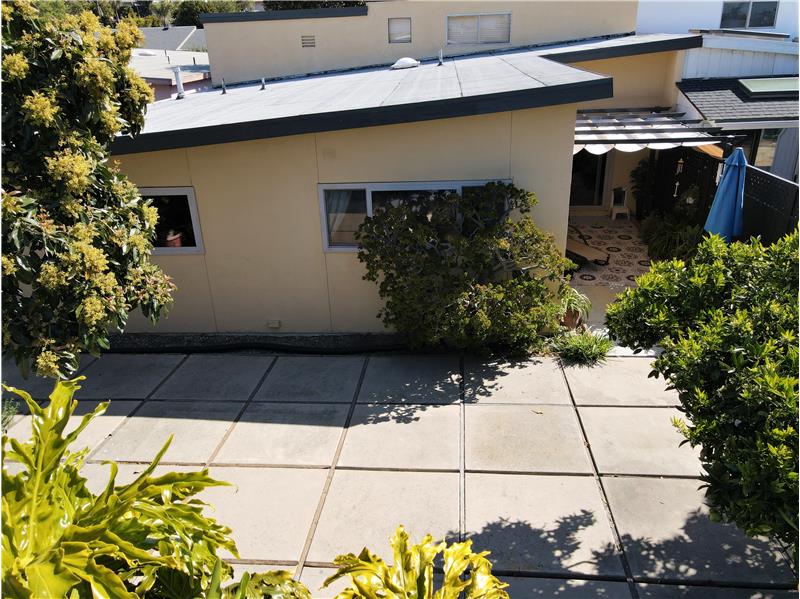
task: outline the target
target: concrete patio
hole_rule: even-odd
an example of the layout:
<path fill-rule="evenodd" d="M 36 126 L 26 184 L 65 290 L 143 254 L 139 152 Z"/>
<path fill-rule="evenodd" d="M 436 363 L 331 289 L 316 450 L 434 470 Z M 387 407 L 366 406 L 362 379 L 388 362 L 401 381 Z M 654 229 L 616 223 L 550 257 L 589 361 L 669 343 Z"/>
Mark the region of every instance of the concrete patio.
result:
<path fill-rule="evenodd" d="M 509 364 L 448 355 L 305 356 L 233 353 L 225 354 L 112 354 L 83 361 L 82 373 L 88 377 L 78 395 L 82 414 L 104 399 L 113 400 L 107 413 L 89 427 L 82 438 L 92 448 L 85 474 L 95 489 L 100 489 L 109 469 L 101 461 L 112 459 L 121 463 L 120 479 L 133 477 L 174 432 L 161 470 L 210 468 L 212 475 L 235 485 L 211 490 L 203 497 L 215 506 L 215 518 L 232 527 L 242 558 L 235 561 L 237 571 L 282 568 L 295 571 L 316 597 L 332 597 L 337 589 L 317 591 L 338 553 L 358 552 L 364 546 L 389 557 L 388 537 L 401 522 L 416 540 L 429 531 L 436 537 L 473 538 L 477 550 L 491 550 L 496 572 L 510 584 L 510 597 L 692 598 L 728 599 L 796 597 L 797 578 L 780 548 L 747 538 L 734 527 L 710 522 L 703 501 L 697 452 L 684 444 L 669 420 L 678 415 L 676 393 L 665 390 L 663 381 L 648 378 L 650 358 L 616 356 L 598 368 L 564 367 L 551 357 Z M 50 387 L 45 381 L 21 381 L 8 361 L 4 361 L 3 379 L 44 399 Z M 28 419 L 18 415 L 8 434 L 28 437 Z"/>

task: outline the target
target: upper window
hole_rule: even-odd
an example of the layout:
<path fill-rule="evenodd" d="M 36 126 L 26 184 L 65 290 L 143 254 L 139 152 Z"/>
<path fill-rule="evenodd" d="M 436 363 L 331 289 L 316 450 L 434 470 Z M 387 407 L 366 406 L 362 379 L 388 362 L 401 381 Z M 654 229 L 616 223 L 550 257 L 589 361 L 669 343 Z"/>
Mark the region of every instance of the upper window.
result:
<path fill-rule="evenodd" d="M 388 43 L 411 43 L 412 39 L 411 34 L 411 18 L 388 18 Z"/>
<path fill-rule="evenodd" d="M 723 5 L 720 28 L 770 28 L 775 26 L 778 7 L 778 1 L 725 1 Z"/>
<path fill-rule="evenodd" d="M 497 14 L 458 15 L 451 15 L 447 17 L 447 44 L 487 44 L 510 43 L 511 13 L 499 13 Z"/>
<path fill-rule="evenodd" d="M 336 251 L 354 251 L 357 247 L 355 233 L 365 218 L 386 207 L 404 202 L 428 199 L 438 194 L 453 193 L 461 193 L 472 188 L 484 185 L 490 181 L 450 181 L 452 182 L 348 184 L 327 184 L 319 186 L 321 207 L 324 230 L 325 249 Z"/>
<path fill-rule="evenodd" d="M 159 218 L 156 227 L 156 233 L 153 254 L 202 253 L 203 249 L 194 191 L 191 187 L 174 187 L 172 188 L 144 188 L 140 190 L 142 198 L 151 200 L 152 205 L 157 209 Z"/>

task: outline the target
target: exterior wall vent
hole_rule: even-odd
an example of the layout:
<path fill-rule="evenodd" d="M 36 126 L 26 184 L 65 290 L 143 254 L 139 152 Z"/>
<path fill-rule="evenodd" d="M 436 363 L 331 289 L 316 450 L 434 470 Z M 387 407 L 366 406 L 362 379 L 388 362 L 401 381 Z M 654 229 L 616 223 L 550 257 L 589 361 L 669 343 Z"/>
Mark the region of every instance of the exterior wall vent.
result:
<path fill-rule="evenodd" d="M 306 48 L 312 48 L 316 46 L 315 39 L 315 35 L 301 35 L 301 47 Z"/>

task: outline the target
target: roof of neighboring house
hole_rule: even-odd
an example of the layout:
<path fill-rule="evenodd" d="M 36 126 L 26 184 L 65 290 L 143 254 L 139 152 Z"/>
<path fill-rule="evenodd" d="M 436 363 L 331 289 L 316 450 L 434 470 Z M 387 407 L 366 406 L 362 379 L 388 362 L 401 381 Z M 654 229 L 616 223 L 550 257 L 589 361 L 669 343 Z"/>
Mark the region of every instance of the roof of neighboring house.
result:
<path fill-rule="evenodd" d="M 130 65 L 135 71 L 149 83 L 156 85 L 175 85 L 175 75 L 172 67 L 181 66 L 182 80 L 186 83 L 210 78 L 210 72 L 208 56 L 207 52 L 196 52 L 144 49 L 135 49 L 132 54 Z"/>
<path fill-rule="evenodd" d="M 410 69 L 370 68 L 272 81 L 262 87 L 258 84 L 246 84 L 228 87 L 226 94 L 217 89 L 188 94 L 182 101 L 162 100 L 149 105 L 143 130 L 136 138 L 118 137 L 112 150 L 118 154 L 241 141 L 306 133 L 429 120 L 573 103 L 611 97 L 613 93 L 611 77 L 561 64 L 570 60 L 587 60 L 589 56 L 602 58 L 698 46 L 701 36 L 673 35 L 647 35 L 538 48 L 447 58 L 441 67 L 434 60 Z"/>
<path fill-rule="evenodd" d="M 205 51 L 207 48 L 206 38 L 204 29 L 195 29 L 183 43 L 179 49 L 179 50 L 194 51 Z"/>
<path fill-rule="evenodd" d="M 196 28 L 193 26 L 171 26 L 167 28 L 159 27 L 139 27 L 145 39 L 141 47 L 149 49 L 174 50 L 180 50 L 185 44 L 189 38 L 195 34 Z M 202 43 L 203 48 L 205 45 L 205 36 L 203 32 Z"/>
<path fill-rule="evenodd" d="M 717 79 L 692 79 L 679 82 L 678 87 L 704 118 L 718 123 L 739 121 L 745 122 L 798 119 L 798 98 L 796 94 L 792 97 L 781 98 L 769 97 L 754 97 L 747 94 L 740 84 L 740 78 L 719 78 Z"/>
<path fill-rule="evenodd" d="M 254 21 L 267 20 L 283 20 L 363 16 L 368 14 L 368 5 L 359 6 L 284 10 L 246 11 L 227 13 L 204 13 L 200 15 L 201 23 Z"/>

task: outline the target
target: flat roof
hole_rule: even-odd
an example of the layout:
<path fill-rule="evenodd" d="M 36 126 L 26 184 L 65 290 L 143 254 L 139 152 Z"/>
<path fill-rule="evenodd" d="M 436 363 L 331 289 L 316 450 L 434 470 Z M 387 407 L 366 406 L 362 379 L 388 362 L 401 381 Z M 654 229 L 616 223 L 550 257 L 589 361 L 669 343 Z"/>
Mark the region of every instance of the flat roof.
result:
<path fill-rule="evenodd" d="M 610 77 L 562 64 L 572 57 L 602 54 L 631 55 L 655 51 L 664 46 L 696 44 L 701 36 L 645 35 L 555 46 L 446 58 L 440 67 L 436 61 L 425 62 L 414 69 L 391 70 L 387 67 L 370 68 L 272 81 L 265 84 L 264 90 L 259 83 L 230 86 L 223 95 L 219 88 L 187 93 L 183 100 L 162 100 L 148 105 L 144 129 L 137 137 L 119 136 L 111 147 L 114 154 L 121 154 L 242 141 L 307 133 L 440 119 L 579 102 L 613 97 L 613 83 Z"/>
<path fill-rule="evenodd" d="M 200 20 L 203 24 L 207 23 L 282 20 L 347 17 L 368 15 L 368 6 L 355 6 L 285 10 L 272 10 L 225 13 L 200 13 Z"/>
<path fill-rule="evenodd" d="M 133 50 L 131 58 L 130 65 L 138 74 L 150 83 L 166 85 L 175 85 L 175 76 L 172 67 L 181 66 L 182 78 L 184 83 L 210 79 L 210 67 L 207 52 L 198 52 L 159 50 L 138 48 Z"/>

